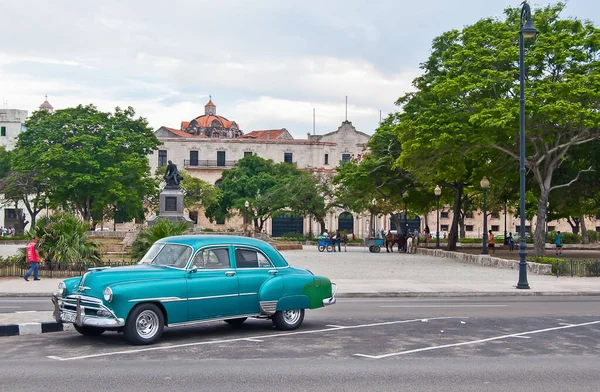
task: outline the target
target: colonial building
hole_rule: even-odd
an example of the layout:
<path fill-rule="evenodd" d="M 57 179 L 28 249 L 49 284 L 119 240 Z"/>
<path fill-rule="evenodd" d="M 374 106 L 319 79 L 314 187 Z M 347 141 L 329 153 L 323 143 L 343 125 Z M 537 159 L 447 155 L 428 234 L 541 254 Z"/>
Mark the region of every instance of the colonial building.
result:
<path fill-rule="evenodd" d="M 321 173 L 333 174 L 333 169 L 342 161 L 349 161 L 352 155 L 363 153 L 370 136 L 355 129 L 351 122 L 345 120 L 338 129 L 324 135 L 312 135 L 307 139 L 294 139 L 287 129 L 257 130 L 245 133 L 239 129 L 237 123 L 216 115 L 216 107 L 211 99 L 205 106 L 205 114 L 189 122 L 182 122 L 180 129 L 161 127 L 154 133 L 163 144 L 150 158 L 151 170 L 163 166 L 170 160 L 188 173 L 210 183 L 219 184 L 223 170 L 235 167 L 238 160 L 247 155 L 255 155 L 277 162 L 286 162 L 294 164 L 300 169 Z M 267 222 L 266 232 L 275 236 L 292 231 L 306 233 L 312 230 L 316 235 L 321 227 L 307 218 L 297 217 L 284 217 Z M 215 224 L 211 224 L 202 212 L 189 211 L 189 215 L 200 227 L 220 230 L 239 229 L 242 224 L 241 218 Z M 361 226 L 357 215 L 347 212 L 342 215 L 346 229 L 358 233 L 356 229 Z M 338 227 L 338 217 L 343 210 L 330 215 L 327 219 L 327 227 L 333 229 Z"/>

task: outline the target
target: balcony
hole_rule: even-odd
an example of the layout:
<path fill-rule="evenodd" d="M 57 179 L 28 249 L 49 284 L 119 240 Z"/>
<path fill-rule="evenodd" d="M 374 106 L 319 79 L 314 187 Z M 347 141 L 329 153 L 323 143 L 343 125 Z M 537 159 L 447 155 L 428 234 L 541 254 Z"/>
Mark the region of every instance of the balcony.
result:
<path fill-rule="evenodd" d="M 237 161 L 232 161 L 224 160 L 226 161 L 216 160 L 184 160 L 184 168 L 188 169 L 192 169 L 196 168 L 200 169 L 213 168 L 232 168 L 237 165 Z"/>

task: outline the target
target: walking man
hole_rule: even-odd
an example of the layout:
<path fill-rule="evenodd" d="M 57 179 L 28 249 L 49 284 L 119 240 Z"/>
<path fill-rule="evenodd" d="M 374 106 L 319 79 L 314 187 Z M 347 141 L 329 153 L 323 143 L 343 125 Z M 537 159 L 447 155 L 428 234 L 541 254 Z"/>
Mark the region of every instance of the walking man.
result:
<path fill-rule="evenodd" d="M 563 237 L 560 231 L 558 231 L 556 237 L 555 243 L 556 247 L 556 255 L 558 256 L 562 256 L 563 239 L 561 238 Z"/>
<path fill-rule="evenodd" d="M 487 231 L 489 232 L 488 239 L 489 237 L 488 248 L 492 248 L 492 253 L 495 254 L 495 239 L 492 230 Z"/>
<path fill-rule="evenodd" d="M 26 250 L 26 261 L 31 264 L 29 269 L 23 277 L 25 281 L 28 281 L 29 276 L 33 273 L 34 279 L 35 281 L 39 281 L 38 275 L 39 257 L 38 250 L 37 237 L 34 236 L 31 242 L 27 245 Z"/>

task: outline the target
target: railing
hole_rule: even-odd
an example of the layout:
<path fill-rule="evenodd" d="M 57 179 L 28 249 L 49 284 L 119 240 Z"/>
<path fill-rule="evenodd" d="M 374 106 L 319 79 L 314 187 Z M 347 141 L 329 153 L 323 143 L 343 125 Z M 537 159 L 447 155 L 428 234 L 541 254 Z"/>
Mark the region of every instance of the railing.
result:
<path fill-rule="evenodd" d="M 218 168 L 222 167 L 229 168 L 237 166 L 237 161 L 232 161 L 224 160 L 226 161 L 214 160 L 184 160 L 184 168 Z"/>
<path fill-rule="evenodd" d="M 81 263 L 66 266 L 62 265 L 52 265 L 52 269 L 47 265 L 40 265 L 38 271 L 38 276 L 51 278 L 54 277 L 67 277 L 80 276 L 87 272 L 89 268 L 100 267 L 110 267 L 127 266 L 137 264 L 137 261 L 110 261 L 99 264 L 93 265 Z M 26 273 L 29 268 L 29 265 L 10 264 L 0 266 L 0 277 L 21 277 Z"/>
<path fill-rule="evenodd" d="M 572 276 L 595 277 L 600 277 L 600 261 L 596 260 L 561 260 L 553 263 L 553 273 L 557 276 Z"/>

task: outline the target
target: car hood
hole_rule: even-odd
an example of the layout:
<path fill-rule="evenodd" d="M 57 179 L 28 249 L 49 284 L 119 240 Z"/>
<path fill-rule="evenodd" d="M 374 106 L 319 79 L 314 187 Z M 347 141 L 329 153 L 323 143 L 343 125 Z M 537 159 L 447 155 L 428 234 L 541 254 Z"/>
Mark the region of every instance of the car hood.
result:
<path fill-rule="evenodd" d="M 167 279 L 182 276 L 183 270 L 166 267 L 147 264 L 138 264 L 136 265 L 110 268 L 112 267 L 92 269 L 84 275 L 77 288 L 78 292 L 88 295 L 93 294 L 101 294 L 105 287 L 119 283 L 144 280 L 163 279 Z"/>

